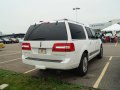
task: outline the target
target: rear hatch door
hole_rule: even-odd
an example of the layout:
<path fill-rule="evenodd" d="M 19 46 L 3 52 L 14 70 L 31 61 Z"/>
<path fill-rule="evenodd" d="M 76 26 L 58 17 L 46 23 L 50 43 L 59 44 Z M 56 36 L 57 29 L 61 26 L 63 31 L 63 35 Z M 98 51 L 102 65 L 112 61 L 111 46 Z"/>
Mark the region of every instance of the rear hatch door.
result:
<path fill-rule="evenodd" d="M 25 36 L 23 44 L 24 43 L 30 43 L 31 49 L 30 51 L 26 50 L 23 51 L 26 58 L 27 57 L 41 59 L 51 59 L 51 60 L 55 59 L 59 59 L 65 56 L 65 52 L 52 52 L 53 46 L 57 43 L 66 43 L 68 39 L 67 34 L 66 26 L 64 22 L 58 22 L 60 23 L 56 22 L 58 23 L 44 23 L 36 25 L 34 25 L 30 26 L 30 27 L 27 32 Z"/>

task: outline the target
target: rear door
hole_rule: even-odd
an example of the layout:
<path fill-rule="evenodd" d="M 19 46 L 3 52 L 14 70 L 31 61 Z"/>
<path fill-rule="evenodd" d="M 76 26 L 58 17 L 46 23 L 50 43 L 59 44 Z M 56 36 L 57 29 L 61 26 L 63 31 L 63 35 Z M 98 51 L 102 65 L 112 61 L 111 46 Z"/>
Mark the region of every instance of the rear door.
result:
<path fill-rule="evenodd" d="M 27 32 L 25 36 L 24 43 L 26 42 L 30 43 L 31 47 L 31 52 L 28 54 L 23 54 L 27 57 L 35 58 L 44 59 L 54 60 L 54 59 L 56 60 L 61 58 L 58 58 L 60 54 L 61 55 L 65 56 L 65 52 L 52 52 L 52 51 L 54 44 L 59 43 L 66 43 L 67 39 L 68 41 L 66 26 L 64 22 L 57 22 L 55 23 L 44 23 L 36 25 L 34 25 L 30 26 L 30 27 Z M 55 56 L 57 53 L 58 57 Z"/>
<path fill-rule="evenodd" d="M 88 42 L 89 52 L 89 56 L 92 57 L 95 53 L 96 48 L 95 50 L 96 47 L 95 46 L 95 41 L 93 37 L 92 33 L 89 27 L 85 27 L 88 35 L 88 40 L 89 44 Z"/>
<path fill-rule="evenodd" d="M 100 42 L 99 37 L 98 39 L 94 30 L 90 29 L 92 33 L 94 42 L 95 42 L 95 49 L 96 53 L 99 52 L 100 48 Z"/>
<path fill-rule="evenodd" d="M 75 53 L 74 54 L 76 55 L 74 55 L 76 59 L 77 60 L 79 61 L 75 63 L 79 63 L 80 59 L 80 56 L 82 56 L 82 54 L 87 42 L 86 39 L 85 31 L 82 25 L 77 24 L 73 23 L 68 22 L 70 23 L 68 23 L 70 30 L 71 37 L 73 44 L 74 42 L 75 48 Z"/>

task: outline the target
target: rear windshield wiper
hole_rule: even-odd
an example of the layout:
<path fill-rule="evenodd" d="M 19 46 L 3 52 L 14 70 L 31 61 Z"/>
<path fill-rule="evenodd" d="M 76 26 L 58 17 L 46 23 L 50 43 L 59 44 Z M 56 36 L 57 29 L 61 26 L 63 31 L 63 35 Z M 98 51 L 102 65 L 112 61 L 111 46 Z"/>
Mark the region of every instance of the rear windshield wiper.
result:
<path fill-rule="evenodd" d="M 35 23 L 34 27 L 30 33 L 32 33 L 38 28 L 40 28 L 38 27 L 42 25 L 40 24 L 36 26 L 36 25 Z M 31 35 L 32 34 L 30 34 L 27 39 L 28 41 L 29 39 Z"/>
<path fill-rule="evenodd" d="M 45 38 L 43 37 L 38 37 L 40 38 L 31 39 L 34 40 L 45 40 Z"/>

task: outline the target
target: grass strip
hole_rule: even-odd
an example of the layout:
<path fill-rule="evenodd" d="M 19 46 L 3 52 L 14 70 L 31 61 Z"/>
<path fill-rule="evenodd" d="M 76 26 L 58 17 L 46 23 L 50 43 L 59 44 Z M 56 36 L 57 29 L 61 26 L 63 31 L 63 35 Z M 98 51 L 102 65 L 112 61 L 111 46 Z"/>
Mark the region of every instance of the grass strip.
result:
<path fill-rule="evenodd" d="M 0 69 L 0 85 L 5 83 L 10 85 L 6 88 L 3 90 L 97 90 L 92 88 L 86 87 L 84 87 L 80 85 L 71 84 L 57 80 L 53 78 L 38 77 L 34 78 L 31 76 L 26 75 L 19 73 L 14 72 Z"/>

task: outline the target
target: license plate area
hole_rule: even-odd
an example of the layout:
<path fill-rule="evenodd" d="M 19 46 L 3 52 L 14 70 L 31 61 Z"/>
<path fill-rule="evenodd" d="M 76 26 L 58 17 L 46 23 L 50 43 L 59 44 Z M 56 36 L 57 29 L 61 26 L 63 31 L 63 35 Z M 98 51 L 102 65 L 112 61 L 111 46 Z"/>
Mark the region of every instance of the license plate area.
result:
<path fill-rule="evenodd" d="M 40 48 L 38 52 L 38 53 L 42 54 L 46 54 L 46 48 Z"/>

